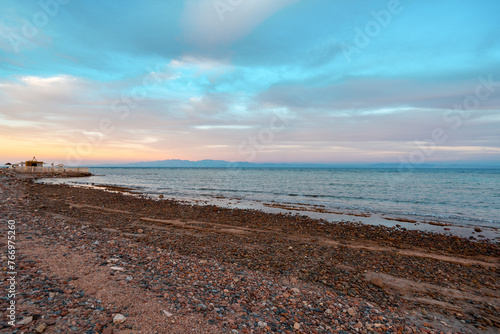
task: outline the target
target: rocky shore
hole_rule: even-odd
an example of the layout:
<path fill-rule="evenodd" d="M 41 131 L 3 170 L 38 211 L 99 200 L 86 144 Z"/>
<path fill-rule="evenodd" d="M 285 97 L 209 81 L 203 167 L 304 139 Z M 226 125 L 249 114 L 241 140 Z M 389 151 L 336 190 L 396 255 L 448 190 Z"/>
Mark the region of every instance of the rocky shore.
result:
<path fill-rule="evenodd" d="M 212 206 L 198 206 L 161 199 L 156 200 L 122 192 L 33 183 L 31 179 L 3 172 L 0 176 L 0 201 L 3 293 L 0 302 L 0 333 L 354 333 L 498 333 L 500 322 L 499 244 L 395 228 L 346 223 L 333 224 L 299 215 L 268 214 L 260 211 L 228 209 Z M 16 327 L 9 326 L 8 272 L 7 259 L 9 220 L 15 221 L 16 241 Z"/>

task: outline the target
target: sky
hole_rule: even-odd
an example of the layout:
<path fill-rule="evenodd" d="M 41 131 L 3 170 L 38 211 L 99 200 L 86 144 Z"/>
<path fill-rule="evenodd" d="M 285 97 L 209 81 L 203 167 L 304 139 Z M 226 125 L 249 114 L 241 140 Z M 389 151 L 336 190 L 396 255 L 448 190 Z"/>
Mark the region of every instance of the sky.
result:
<path fill-rule="evenodd" d="M 398 0 L 186 0 L 170 1 L 52 0 L 30 1 L 0 0 L 0 163 L 17 162 L 36 156 L 38 160 L 74 165 L 179 159 L 195 160 L 210 159 L 256 162 L 362 163 L 400 163 L 404 164 L 482 162 L 500 165 L 500 4 L 498 0 Z"/>

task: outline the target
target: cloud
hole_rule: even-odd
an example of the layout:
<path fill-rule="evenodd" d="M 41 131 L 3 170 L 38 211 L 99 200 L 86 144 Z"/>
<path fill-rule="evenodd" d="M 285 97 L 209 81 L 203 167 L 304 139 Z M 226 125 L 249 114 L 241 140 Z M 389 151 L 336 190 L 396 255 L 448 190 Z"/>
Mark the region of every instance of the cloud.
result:
<path fill-rule="evenodd" d="M 0 81 L 0 96 L 2 96 L 2 101 L 0 104 L 21 104 L 25 106 L 21 115 L 15 115 L 18 117 L 24 115 L 31 117 L 33 110 L 43 106 L 47 107 L 46 114 L 51 114 L 57 111 L 64 113 L 70 112 L 70 110 L 64 108 L 69 104 L 88 104 L 93 100 L 92 96 L 99 91 L 91 82 L 84 79 L 68 75 L 57 75 L 49 77 L 27 76 L 21 76 L 14 79 Z"/>
<path fill-rule="evenodd" d="M 185 5 L 182 21 L 186 40 L 197 45 L 207 47 L 212 47 L 220 45 L 226 45 L 249 34 L 254 28 L 271 16 L 282 9 L 298 1 L 299 0 L 275 0 L 271 1 L 265 0 L 188 0 Z"/>
<path fill-rule="evenodd" d="M 468 96 L 473 96 L 479 86 L 483 94 L 489 93 L 483 85 L 480 77 L 474 77 L 467 80 L 456 80 L 452 82 L 433 80 L 404 79 L 375 77 L 350 77 L 338 79 L 335 83 L 324 86 L 313 86 L 307 82 L 298 81 L 294 82 L 278 83 L 261 92 L 257 99 L 264 103 L 272 103 L 295 107 L 328 109 L 332 111 L 375 110 L 386 108 L 422 108 L 451 109 L 457 104 L 462 104 Z M 494 90 L 487 98 L 480 101 L 477 109 L 493 110 L 497 109 L 499 98 Z M 488 75 L 482 78 L 487 79 Z"/>
<path fill-rule="evenodd" d="M 9 39 L 0 39 L 0 77 L 0 139 L 4 148 L 16 138 L 15 146 L 27 153 L 32 147 L 56 147 L 64 157 L 66 145 L 74 148 L 99 134 L 100 120 L 107 118 L 113 119 L 114 130 L 84 158 L 105 158 L 115 155 L 130 160 L 139 152 L 159 158 L 219 158 L 241 160 L 238 146 L 268 128 L 275 109 L 287 110 L 296 117 L 273 137 L 272 143 L 264 145 L 257 158 L 261 161 L 296 160 L 397 160 L 397 156 L 414 148 L 414 141 L 427 139 L 434 128 L 445 127 L 449 139 L 435 156 L 459 157 L 461 147 L 472 157 L 497 154 L 500 127 L 499 60 L 500 41 L 495 20 L 499 2 L 487 1 L 481 6 L 440 1 L 431 12 L 427 6 L 413 2 L 347 64 L 338 43 L 352 43 L 356 30 L 372 20 L 371 10 L 382 10 L 388 3 L 383 0 L 366 2 L 366 7 L 347 1 L 245 0 L 219 0 L 147 1 L 141 5 L 132 0 L 89 3 L 70 0 L 18 54 L 13 54 Z M 443 120 L 443 114 L 475 93 L 479 77 L 492 75 L 495 91 L 477 107 L 457 130 Z M 41 7 L 36 3 L 14 2 L 9 3 L 4 19 L 0 19 L 0 35 L 10 31 L 21 33 L 24 18 L 30 19 Z M 125 108 L 135 94 L 140 95 L 140 101 L 132 101 L 129 115 L 122 120 L 113 108 L 114 101 L 120 100 L 119 108 Z M 18 136 L 21 130 L 31 136 Z"/>

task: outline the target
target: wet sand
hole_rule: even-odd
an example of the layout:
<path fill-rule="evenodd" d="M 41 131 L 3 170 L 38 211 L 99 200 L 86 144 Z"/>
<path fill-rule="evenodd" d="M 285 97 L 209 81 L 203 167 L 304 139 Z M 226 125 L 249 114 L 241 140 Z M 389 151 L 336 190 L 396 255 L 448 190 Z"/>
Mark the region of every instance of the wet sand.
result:
<path fill-rule="evenodd" d="M 25 293 L 19 296 L 19 318 L 34 317 L 28 324 L 19 326 L 19 331 L 30 331 L 44 323 L 44 333 L 57 332 L 140 333 L 293 333 L 389 332 L 410 333 L 497 333 L 500 323 L 499 244 L 396 227 L 386 227 L 344 222 L 334 223 L 294 214 L 275 214 L 246 209 L 229 209 L 213 206 L 198 206 L 165 199 L 154 200 L 138 195 L 130 196 L 117 189 L 100 190 L 57 185 L 36 184 L 15 176 L 1 175 L 2 220 L 11 219 L 18 221 L 20 243 L 19 286 Z M 113 324 L 113 317 L 118 313 L 126 317 L 125 322 Z M 69 296 L 79 295 L 79 301 L 68 305 Z M 5 327 L 0 332 L 10 332 L 11 328 Z M 6 235 L 6 227 L 2 226 L 2 235 Z"/>

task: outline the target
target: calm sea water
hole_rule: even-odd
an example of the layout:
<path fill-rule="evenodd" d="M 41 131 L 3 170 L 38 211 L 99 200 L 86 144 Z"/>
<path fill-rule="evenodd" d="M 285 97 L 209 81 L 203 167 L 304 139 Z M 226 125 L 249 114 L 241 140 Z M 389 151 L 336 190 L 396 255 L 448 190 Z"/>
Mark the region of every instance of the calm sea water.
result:
<path fill-rule="evenodd" d="M 46 182 L 60 183 L 97 184 L 116 185 L 134 188 L 144 193 L 154 195 L 162 194 L 167 198 L 204 201 L 211 203 L 218 201 L 223 205 L 232 204 L 237 207 L 247 206 L 252 203 L 269 204 L 284 204 L 291 206 L 317 208 L 339 212 L 360 212 L 389 215 L 400 217 L 415 217 L 415 219 L 448 222 L 459 224 L 500 228 L 500 169 L 416 169 L 411 172 L 401 172 L 396 169 L 267 169 L 139 168 L 91 168 L 92 177 L 71 179 L 50 179 Z"/>

